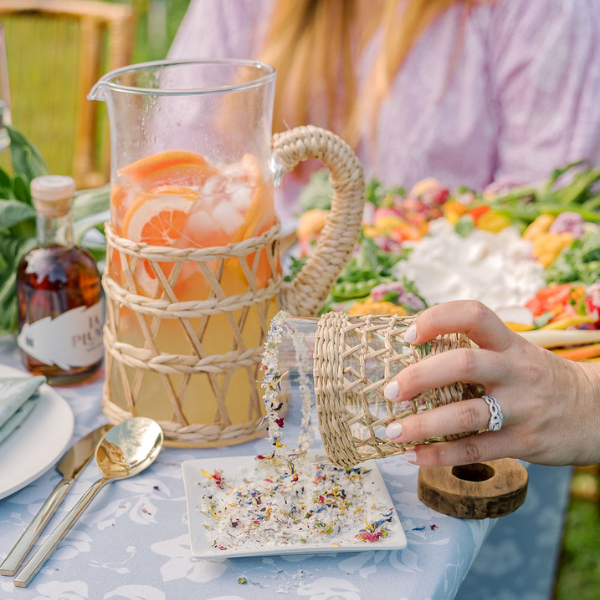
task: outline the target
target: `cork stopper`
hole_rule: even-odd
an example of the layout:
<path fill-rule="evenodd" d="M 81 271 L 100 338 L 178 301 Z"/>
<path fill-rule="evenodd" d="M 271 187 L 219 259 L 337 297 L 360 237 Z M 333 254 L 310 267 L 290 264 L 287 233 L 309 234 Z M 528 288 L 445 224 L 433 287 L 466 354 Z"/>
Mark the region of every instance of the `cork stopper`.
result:
<path fill-rule="evenodd" d="M 76 190 L 75 182 L 70 176 L 48 175 L 35 178 L 31 182 L 31 192 L 33 203 L 38 213 L 47 218 L 57 218 L 67 215 L 71 209 L 72 198 Z"/>

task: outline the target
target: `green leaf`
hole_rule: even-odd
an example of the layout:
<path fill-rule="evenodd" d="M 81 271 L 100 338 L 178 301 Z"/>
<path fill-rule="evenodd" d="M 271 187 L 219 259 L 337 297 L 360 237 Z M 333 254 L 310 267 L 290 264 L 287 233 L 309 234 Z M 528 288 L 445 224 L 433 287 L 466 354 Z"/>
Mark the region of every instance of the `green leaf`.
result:
<path fill-rule="evenodd" d="M 11 141 L 11 157 L 15 174 L 21 174 L 28 184 L 36 177 L 49 174 L 48 168 L 38 149 L 29 141 L 25 135 L 11 127 L 7 126 L 7 130 Z"/>
<path fill-rule="evenodd" d="M 97 245 L 85 245 L 85 247 L 90 253 L 96 262 L 99 263 L 104 260 L 105 260 L 106 256 L 106 246 L 104 245 L 101 246 Z M 102 273 L 102 265 L 98 263 L 98 268 Z"/>
<path fill-rule="evenodd" d="M 0 200 L 0 229 L 4 230 L 8 229 L 21 222 L 26 220 L 35 218 L 37 211 L 29 205 L 12 199 L 10 200 Z"/>
<path fill-rule="evenodd" d="M 10 187 L 4 187 L 0 186 L 0 198 L 5 199 L 17 199 L 12 188 L 12 186 Z"/>
<path fill-rule="evenodd" d="M 24 256 L 36 245 L 36 241 L 33 237 L 25 239 L 2 235 L 0 235 L 0 254 L 5 265 L 8 265 L 0 273 L 0 332 L 5 333 L 14 333 L 18 327 L 18 321 L 16 283 L 16 272 L 19 265 Z"/>
<path fill-rule="evenodd" d="M 311 174 L 309 182 L 303 189 L 299 195 L 298 202 L 303 212 L 316 208 L 327 210 L 331 209 L 331 203 L 333 195 L 333 190 L 329 181 L 329 174 L 325 169 Z"/>
<path fill-rule="evenodd" d="M 16 272 L 12 271 L 0 284 L 0 333 L 14 333 L 18 327 L 18 312 L 16 288 Z"/>
<path fill-rule="evenodd" d="M 12 187 L 12 183 L 10 175 L 4 171 L 1 167 L 0 170 L 0 188 L 7 189 L 11 189 Z"/>
<path fill-rule="evenodd" d="M 307 254 L 305 256 L 298 258 L 290 255 L 290 260 L 289 273 L 285 277 L 285 281 L 291 282 L 296 277 L 303 267 L 308 259 Z"/>
<path fill-rule="evenodd" d="M 93 215 L 110 210 L 110 185 L 99 188 L 77 192 L 73 201 L 72 214 L 74 222 L 81 220 Z"/>
<path fill-rule="evenodd" d="M 83 238 L 88 231 L 94 228 L 98 225 L 105 222 L 107 218 L 106 214 L 100 213 L 91 215 L 74 223 L 73 232 L 74 243 L 79 244 L 82 242 Z"/>
<path fill-rule="evenodd" d="M 0 234 L 0 253 L 8 263 L 13 265 L 16 267 L 26 253 L 36 245 L 37 241 L 33 238 L 27 239 L 19 238 L 8 235 Z"/>
<path fill-rule="evenodd" d="M 386 191 L 382 184 L 376 179 L 373 179 L 366 184 L 365 193 L 365 200 L 372 203 L 377 207 L 383 206 L 383 202 L 386 195 Z"/>
<path fill-rule="evenodd" d="M 378 247 L 372 239 L 364 237 L 361 242 L 360 248 L 356 258 L 356 264 L 359 268 L 367 270 L 373 274 L 378 274 Z"/>
<path fill-rule="evenodd" d="M 16 174 L 13 180 L 13 189 L 16 199 L 23 203 L 31 204 L 31 197 L 30 188 L 28 183 L 22 175 Z"/>

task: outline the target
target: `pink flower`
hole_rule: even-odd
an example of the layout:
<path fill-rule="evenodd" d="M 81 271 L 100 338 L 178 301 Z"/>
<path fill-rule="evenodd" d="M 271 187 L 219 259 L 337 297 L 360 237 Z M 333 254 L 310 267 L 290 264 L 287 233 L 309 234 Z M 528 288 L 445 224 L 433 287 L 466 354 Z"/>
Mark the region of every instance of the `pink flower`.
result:
<path fill-rule="evenodd" d="M 584 232 L 584 219 L 580 214 L 573 212 L 565 212 L 560 214 L 559 214 L 550 227 L 549 231 L 552 233 L 557 233 L 569 232 L 577 239 L 582 239 Z"/>
<path fill-rule="evenodd" d="M 364 541 L 373 543 L 374 542 L 375 542 L 381 538 L 383 534 L 381 532 L 371 533 L 373 532 L 362 531 L 356 536 Z"/>
<path fill-rule="evenodd" d="M 370 295 L 374 303 L 383 301 L 386 295 L 390 293 L 397 293 L 399 299 L 405 295 L 406 291 L 402 283 L 398 282 L 387 284 L 381 284 L 372 289 Z"/>

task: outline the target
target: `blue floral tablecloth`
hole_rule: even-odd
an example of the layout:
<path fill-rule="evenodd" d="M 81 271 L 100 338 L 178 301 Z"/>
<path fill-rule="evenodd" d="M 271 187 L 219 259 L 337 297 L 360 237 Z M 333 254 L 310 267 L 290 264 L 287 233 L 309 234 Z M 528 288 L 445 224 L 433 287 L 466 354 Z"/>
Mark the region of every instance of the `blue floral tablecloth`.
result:
<path fill-rule="evenodd" d="M 528 500 L 516 514 L 496 521 L 464 521 L 442 515 L 422 505 L 417 496 L 417 468 L 396 457 L 378 461 L 379 465 L 407 535 L 408 547 L 400 551 L 371 550 L 353 553 L 205 560 L 191 557 L 181 462 L 191 459 L 264 453 L 266 441 L 259 440 L 243 445 L 217 449 L 187 450 L 165 449 L 152 467 L 137 477 L 107 485 L 27 589 L 14 588 L 11 577 L 0 577 L 0 600 L 122 600 L 233 600 L 290 597 L 320 600 L 392 599 L 397 600 L 480 600 L 547 600 L 550 596 L 571 470 L 531 466 Z M 0 560 L 4 558 L 61 477 L 53 469 L 20 491 L 0 501 Z M 101 412 L 101 379 L 83 386 L 57 389 L 70 405 L 75 415 L 74 441 L 107 420 Z M 46 531 L 52 529 L 100 473 L 93 462 L 86 468 Z M 19 366 L 19 355 L 11 338 L 0 338 L 0 364 Z M 237 583 L 244 576 L 249 583 Z"/>

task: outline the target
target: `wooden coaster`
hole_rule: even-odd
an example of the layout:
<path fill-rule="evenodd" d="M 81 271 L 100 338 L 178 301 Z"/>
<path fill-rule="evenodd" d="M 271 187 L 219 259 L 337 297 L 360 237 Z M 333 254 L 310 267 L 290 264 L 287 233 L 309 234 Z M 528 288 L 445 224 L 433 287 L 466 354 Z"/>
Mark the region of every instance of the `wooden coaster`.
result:
<path fill-rule="evenodd" d="M 515 459 L 501 459 L 491 461 L 454 467 L 420 467 L 418 481 L 418 495 L 423 503 L 441 513 L 464 519 L 476 519 L 495 518 L 510 514 L 522 505 L 526 497 L 528 481 L 528 471 Z"/>

